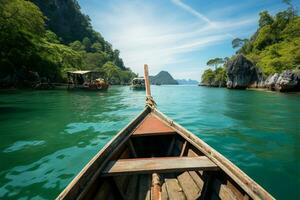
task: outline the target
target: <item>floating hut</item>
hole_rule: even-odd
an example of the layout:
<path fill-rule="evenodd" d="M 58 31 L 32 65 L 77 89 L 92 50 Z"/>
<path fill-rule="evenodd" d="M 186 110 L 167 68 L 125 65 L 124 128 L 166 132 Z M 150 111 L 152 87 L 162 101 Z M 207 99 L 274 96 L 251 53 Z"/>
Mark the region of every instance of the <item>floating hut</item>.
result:
<path fill-rule="evenodd" d="M 96 71 L 84 70 L 78 70 L 76 71 L 71 71 L 67 72 L 68 78 L 68 89 L 82 89 L 89 90 L 104 91 L 108 89 L 109 85 L 102 77 L 101 79 L 101 73 Z"/>

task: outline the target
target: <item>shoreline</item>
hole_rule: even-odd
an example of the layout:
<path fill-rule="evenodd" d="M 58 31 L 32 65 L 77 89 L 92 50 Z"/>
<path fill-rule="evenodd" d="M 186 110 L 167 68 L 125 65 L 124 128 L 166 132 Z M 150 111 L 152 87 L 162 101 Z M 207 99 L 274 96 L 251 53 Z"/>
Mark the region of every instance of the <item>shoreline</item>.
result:
<path fill-rule="evenodd" d="M 271 90 L 267 88 L 257 88 L 251 87 L 243 89 L 232 89 L 225 87 L 208 86 L 206 85 L 197 85 L 200 87 L 215 88 L 222 88 L 230 90 L 241 90 L 256 91 L 268 92 L 277 93 L 287 94 L 292 93 L 299 93 L 300 95 L 300 91 L 286 91 L 282 92 L 282 91 Z"/>
<path fill-rule="evenodd" d="M 195 86 L 199 87 L 212 88 L 221 88 L 231 90 L 237 90 L 242 91 L 240 90 L 251 91 L 256 91 L 272 93 L 289 94 L 300 94 L 300 91 L 294 91 L 282 92 L 278 91 L 270 90 L 266 88 L 251 88 L 251 87 L 243 89 L 230 89 L 226 87 L 221 87 L 198 85 L 190 85 L 184 84 L 182 85 L 161 85 L 158 87 L 165 86 L 190 86 L 195 87 Z M 3 93 L 7 92 L 20 91 L 55 91 L 60 90 L 71 91 L 65 86 L 56 86 L 55 88 L 49 89 L 43 89 L 25 88 L 19 88 L 15 87 L 7 88 L 0 88 L 0 93 L 3 92 Z M 110 85 L 110 87 L 118 86 L 122 86 L 126 87 L 131 85 Z M 152 85 L 155 86 L 157 85 Z"/>

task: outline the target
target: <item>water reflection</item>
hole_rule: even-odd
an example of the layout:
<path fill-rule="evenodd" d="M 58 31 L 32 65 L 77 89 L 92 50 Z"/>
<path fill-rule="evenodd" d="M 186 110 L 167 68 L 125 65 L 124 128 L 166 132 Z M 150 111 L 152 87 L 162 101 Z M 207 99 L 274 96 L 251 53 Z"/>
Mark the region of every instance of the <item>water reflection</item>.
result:
<path fill-rule="evenodd" d="M 0 165 L 0 198 L 12 198 L 16 199 L 21 197 L 53 199 L 79 171 L 94 155 L 98 151 L 111 139 L 114 134 L 131 120 L 140 110 L 144 104 L 136 105 L 137 99 L 144 100 L 142 93 L 135 98 L 131 98 L 128 94 L 132 91 L 119 87 L 115 87 L 105 93 L 95 93 L 55 91 L 44 92 L 46 91 L 30 92 L 15 96 L 16 100 L 12 101 L 10 96 L 5 96 L 7 100 L 3 102 L 10 101 L 17 107 L 36 110 L 29 115 L 22 113 L 11 112 L 6 114 L 10 122 L 7 126 L 1 126 L 2 137 L 3 141 L 0 145 L 1 154 L 0 162 L 9 161 L 4 165 Z M 37 192 L 33 189 L 36 188 L 40 196 L 36 196 Z M 13 141 L 17 137 L 20 141 Z"/>
<path fill-rule="evenodd" d="M 229 134 L 230 140 L 236 143 L 242 143 L 245 145 L 232 148 L 233 144 L 229 142 L 227 147 L 223 148 L 225 153 L 230 156 L 232 160 L 251 175 L 259 182 L 265 186 L 269 190 L 274 191 L 274 195 L 281 196 L 290 195 L 290 193 L 281 189 L 273 190 L 278 186 L 274 186 L 273 182 L 279 180 L 287 182 L 291 179 L 295 179 L 291 184 L 291 188 L 295 188 L 299 183 L 300 171 L 295 169 L 300 167 L 299 162 L 300 148 L 298 142 L 300 139 L 300 125 L 296 121 L 300 122 L 300 109 L 297 105 L 299 101 L 284 94 L 276 93 L 271 93 L 267 94 L 263 92 L 243 91 L 234 91 L 226 95 L 224 99 L 227 108 L 224 114 L 236 122 L 236 126 L 231 127 L 228 131 L 223 132 Z M 274 174 L 271 176 L 267 176 L 269 180 L 267 182 L 261 174 Z M 253 163 L 259 163 L 263 166 L 252 166 Z M 296 196 L 300 195 L 296 192 Z M 293 170 L 289 168 L 292 166 Z"/>

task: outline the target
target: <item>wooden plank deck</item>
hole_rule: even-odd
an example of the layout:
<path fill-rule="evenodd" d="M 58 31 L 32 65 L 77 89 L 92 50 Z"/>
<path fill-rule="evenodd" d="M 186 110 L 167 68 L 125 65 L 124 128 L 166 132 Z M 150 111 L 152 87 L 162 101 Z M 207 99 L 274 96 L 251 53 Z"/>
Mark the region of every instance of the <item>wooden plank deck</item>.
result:
<path fill-rule="evenodd" d="M 168 157 L 146 158 L 124 159 L 120 159 L 116 161 L 110 161 L 107 166 L 102 172 L 102 176 L 107 176 L 125 174 L 144 174 L 156 172 L 176 172 L 194 170 L 217 170 L 218 166 L 211 161 L 205 156 L 201 156 L 197 157 Z"/>
<path fill-rule="evenodd" d="M 180 182 L 181 187 L 183 190 L 185 194 L 187 199 L 190 200 L 194 200 L 199 198 L 200 196 L 200 189 L 194 181 L 192 177 L 190 176 L 189 172 L 185 171 L 187 172 L 185 172 L 181 174 L 177 177 L 179 184 Z"/>
<path fill-rule="evenodd" d="M 176 200 L 186 200 L 186 197 L 176 178 L 172 179 L 165 179 L 165 182 L 169 198 L 169 199 Z"/>

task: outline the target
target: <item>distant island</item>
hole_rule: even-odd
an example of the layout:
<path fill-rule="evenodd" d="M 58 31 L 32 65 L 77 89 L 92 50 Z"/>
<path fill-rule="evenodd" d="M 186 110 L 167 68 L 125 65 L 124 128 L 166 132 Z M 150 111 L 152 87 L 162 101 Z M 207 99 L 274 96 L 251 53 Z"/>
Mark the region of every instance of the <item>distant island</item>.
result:
<path fill-rule="evenodd" d="M 176 79 L 176 81 L 177 81 L 179 85 L 197 85 L 200 83 L 198 81 L 190 79 Z"/>
<path fill-rule="evenodd" d="M 154 76 L 150 76 L 150 80 L 151 84 L 156 85 L 178 85 L 178 82 L 166 71 L 162 71 L 158 73 L 158 74 Z"/>
<path fill-rule="evenodd" d="M 156 85 L 197 85 L 199 84 L 198 81 L 190 79 L 174 79 L 170 73 L 166 71 L 162 71 L 157 74 L 158 75 L 152 76 L 150 76 L 150 78 L 151 84 Z"/>

